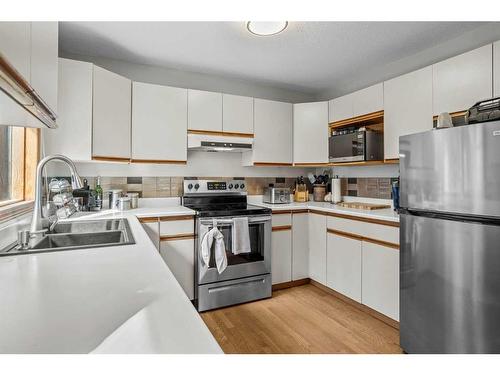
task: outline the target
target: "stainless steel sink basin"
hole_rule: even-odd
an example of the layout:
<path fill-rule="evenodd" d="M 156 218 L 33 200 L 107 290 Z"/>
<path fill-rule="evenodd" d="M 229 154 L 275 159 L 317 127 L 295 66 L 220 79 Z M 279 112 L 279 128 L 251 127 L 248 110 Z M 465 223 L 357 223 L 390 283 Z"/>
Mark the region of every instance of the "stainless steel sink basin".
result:
<path fill-rule="evenodd" d="M 89 220 L 73 221 L 58 223 L 51 232 L 42 237 L 33 239 L 30 243 L 29 249 L 18 250 L 15 246 L 0 253 L 0 256 L 5 255 L 16 255 L 43 252 L 71 250 L 134 244 L 135 242 L 131 232 L 129 224 L 126 219 L 108 219 L 104 220 Z"/>

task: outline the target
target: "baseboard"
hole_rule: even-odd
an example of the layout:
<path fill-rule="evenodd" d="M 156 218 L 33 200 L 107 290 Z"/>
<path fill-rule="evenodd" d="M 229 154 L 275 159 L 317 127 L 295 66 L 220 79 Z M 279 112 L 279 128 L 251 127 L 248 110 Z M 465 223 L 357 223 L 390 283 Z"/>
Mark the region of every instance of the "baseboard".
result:
<path fill-rule="evenodd" d="M 295 280 L 293 281 L 276 284 L 272 285 L 272 290 L 275 291 L 289 288 L 308 284 L 312 281 L 308 278 L 304 278 L 304 279 Z"/>
<path fill-rule="evenodd" d="M 311 284 L 341 300 L 365 312 L 387 324 L 399 330 L 399 322 L 375 310 L 352 299 L 314 280 L 310 280 Z"/>

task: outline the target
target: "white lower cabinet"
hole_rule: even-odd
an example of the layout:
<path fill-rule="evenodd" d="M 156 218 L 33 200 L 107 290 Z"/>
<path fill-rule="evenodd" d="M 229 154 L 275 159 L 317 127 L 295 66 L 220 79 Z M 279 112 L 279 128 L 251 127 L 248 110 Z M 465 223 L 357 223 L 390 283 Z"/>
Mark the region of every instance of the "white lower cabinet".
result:
<path fill-rule="evenodd" d="M 361 264 L 361 241 L 359 240 L 331 233 L 327 233 L 327 260 L 326 264 L 327 274 L 327 278 L 326 285 L 330 288 L 358 302 L 361 302 L 361 273 L 362 269 Z"/>
<path fill-rule="evenodd" d="M 191 301 L 194 297 L 194 239 L 180 239 L 178 240 L 169 240 L 160 242 L 160 253 L 165 262 Z"/>
<path fill-rule="evenodd" d="M 159 250 L 160 246 L 160 239 L 159 230 L 160 226 L 158 221 L 154 222 L 142 222 L 142 224 L 143 228 L 157 249 Z"/>
<path fill-rule="evenodd" d="M 272 275 L 272 284 L 282 283 L 291 281 L 292 277 L 292 232 L 290 228 L 285 230 L 272 231 L 271 261 L 272 265 L 271 269 Z"/>
<path fill-rule="evenodd" d="M 293 213 L 292 216 L 292 280 L 299 280 L 309 277 L 309 244 L 308 213 Z"/>
<path fill-rule="evenodd" d="M 362 244 L 362 295 L 361 302 L 370 307 L 395 320 L 399 320 L 399 250 L 364 241 Z"/>
<path fill-rule="evenodd" d="M 326 227 L 327 217 L 323 215 L 311 213 L 309 215 L 309 277 L 313 280 L 325 285 L 326 285 L 326 254 L 327 250 L 326 241 Z"/>

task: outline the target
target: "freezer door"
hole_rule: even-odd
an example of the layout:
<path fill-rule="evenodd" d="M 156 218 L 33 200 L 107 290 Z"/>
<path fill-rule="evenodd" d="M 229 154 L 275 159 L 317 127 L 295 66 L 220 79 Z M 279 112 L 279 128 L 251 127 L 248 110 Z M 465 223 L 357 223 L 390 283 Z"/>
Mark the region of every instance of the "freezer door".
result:
<path fill-rule="evenodd" d="M 436 130 L 400 137 L 400 170 L 401 176 L 400 199 L 401 207 L 417 209 L 487 216 L 500 216 L 500 121 Z"/>
<path fill-rule="evenodd" d="M 500 226 L 401 214 L 400 218 L 401 248 L 400 261 L 400 344 L 407 353 L 500 353 Z"/>

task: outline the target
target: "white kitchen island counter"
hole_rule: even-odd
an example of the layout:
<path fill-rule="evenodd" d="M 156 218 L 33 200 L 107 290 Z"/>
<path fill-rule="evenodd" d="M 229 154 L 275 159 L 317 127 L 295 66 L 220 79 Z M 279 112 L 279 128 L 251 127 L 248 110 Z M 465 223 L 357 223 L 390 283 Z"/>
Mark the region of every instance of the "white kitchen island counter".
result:
<path fill-rule="evenodd" d="M 137 219 L 131 212 L 124 214 L 104 212 L 87 217 L 90 218 L 124 217 L 128 219 L 136 244 L 132 245 L 0 257 L 0 353 L 222 353 L 221 349 L 150 240 Z M 169 212 L 180 212 L 178 207 Z"/>

